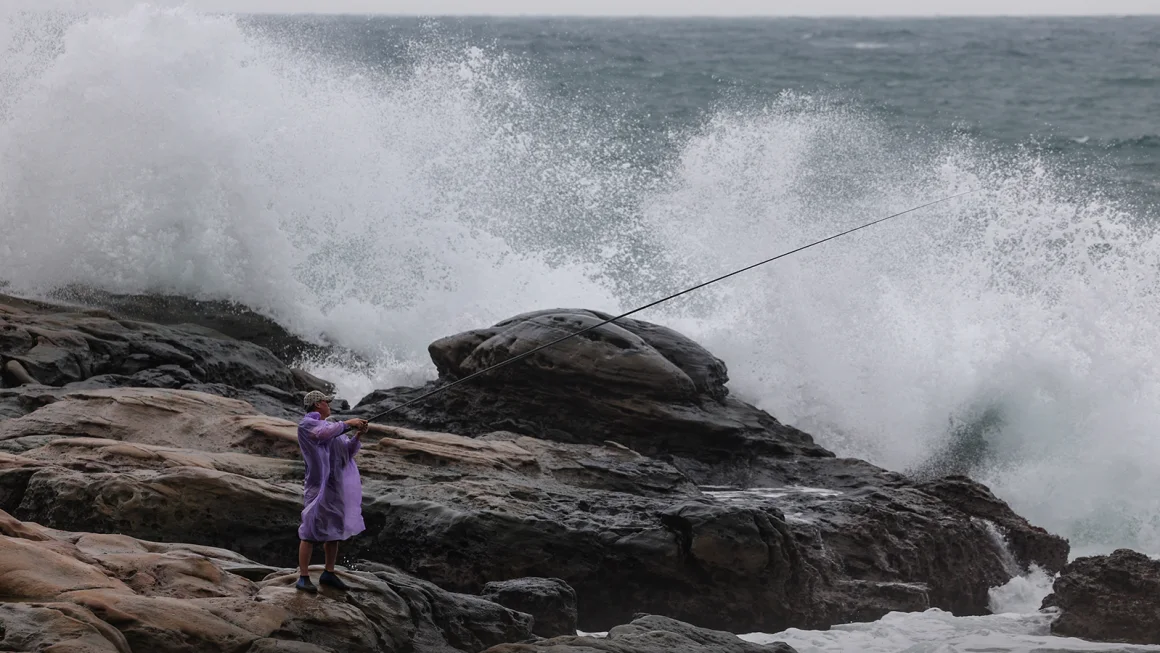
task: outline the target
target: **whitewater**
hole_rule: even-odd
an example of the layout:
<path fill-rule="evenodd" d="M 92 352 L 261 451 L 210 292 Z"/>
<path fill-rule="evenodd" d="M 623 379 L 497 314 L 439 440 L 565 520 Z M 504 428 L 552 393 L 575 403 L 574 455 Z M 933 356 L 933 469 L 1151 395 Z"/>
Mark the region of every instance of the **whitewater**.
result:
<path fill-rule="evenodd" d="M 42 4 L 0 8 L 0 282 L 6 291 L 40 295 L 72 284 L 125 293 L 165 293 L 243 303 L 306 339 L 346 349 L 349 355 L 302 362 L 353 401 L 374 389 L 434 379 L 425 346 L 439 337 L 535 309 L 566 306 L 621 312 L 734 269 L 880 217 L 970 189 L 975 192 L 775 263 L 636 316 L 684 331 L 728 363 L 733 394 L 812 434 L 827 448 L 902 472 L 969 472 L 1033 523 L 1070 539 L 1074 556 L 1128 547 L 1160 555 L 1160 442 L 1154 429 L 1160 409 L 1160 322 L 1157 318 L 1160 240 L 1151 217 L 1027 148 L 999 148 L 968 135 L 899 133 L 856 105 L 821 95 L 779 93 L 760 101 L 722 101 L 664 157 L 648 157 L 609 120 L 545 95 L 533 65 L 498 48 L 434 37 L 407 43 L 408 66 L 378 66 L 318 53 L 291 32 L 167 3 L 106 3 L 97 11 L 65 3 L 46 13 Z M 1048 636 L 1050 617 L 1037 609 L 1052 580 L 1033 570 L 992 593 L 992 617 L 956 618 L 935 610 L 813 632 L 744 635 L 754 641 L 783 639 L 801 651 L 1140 651 L 1160 648 L 1103 646 Z"/>

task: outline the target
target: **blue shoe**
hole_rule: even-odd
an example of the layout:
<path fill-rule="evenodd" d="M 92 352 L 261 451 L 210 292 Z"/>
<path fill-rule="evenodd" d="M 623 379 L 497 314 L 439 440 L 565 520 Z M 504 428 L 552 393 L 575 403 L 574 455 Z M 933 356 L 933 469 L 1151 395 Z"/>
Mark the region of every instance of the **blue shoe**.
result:
<path fill-rule="evenodd" d="M 335 574 L 329 571 L 324 571 L 320 577 L 320 584 L 324 585 L 343 591 L 347 590 L 348 586 Z"/>
<path fill-rule="evenodd" d="M 296 589 L 313 594 L 318 592 L 317 587 L 312 582 L 309 576 L 300 576 L 300 577 L 295 586 Z"/>

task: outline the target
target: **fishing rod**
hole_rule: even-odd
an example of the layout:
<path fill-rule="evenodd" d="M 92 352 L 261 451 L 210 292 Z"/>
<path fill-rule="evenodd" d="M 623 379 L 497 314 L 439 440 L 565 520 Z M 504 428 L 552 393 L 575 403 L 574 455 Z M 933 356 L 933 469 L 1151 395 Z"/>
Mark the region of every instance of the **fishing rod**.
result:
<path fill-rule="evenodd" d="M 930 202 L 870 222 L 783 253 L 694 286 L 598 323 L 539 346 L 533 349 L 425 393 L 418 397 L 371 416 L 365 421 L 370 422 L 414 404 L 486 373 L 516 362 L 565 341 L 626 317 L 760 266 L 900 216 L 940 203 L 975 192 L 977 188 Z"/>

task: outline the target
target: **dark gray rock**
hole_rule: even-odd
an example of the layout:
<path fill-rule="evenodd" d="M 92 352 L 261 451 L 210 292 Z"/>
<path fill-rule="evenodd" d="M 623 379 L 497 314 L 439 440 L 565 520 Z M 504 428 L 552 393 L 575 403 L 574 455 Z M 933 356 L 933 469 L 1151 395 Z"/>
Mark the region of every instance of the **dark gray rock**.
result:
<path fill-rule="evenodd" d="M 562 580 L 555 578 L 521 578 L 512 580 L 491 582 L 485 585 L 481 594 L 483 598 L 511 609 L 530 614 L 534 619 L 533 634 L 546 638 L 565 635 L 575 635 L 577 630 L 577 599 L 575 590 Z"/>
<path fill-rule="evenodd" d="M 628 319 L 601 327 L 391 414 L 390 423 L 474 435 L 504 430 L 556 441 L 596 444 L 612 439 L 646 456 L 684 458 L 713 465 L 757 455 L 833 456 L 805 433 L 784 425 L 765 412 L 727 396 L 725 364 L 695 343 L 669 328 Z M 360 400 L 351 415 L 369 417 L 410 400 L 427 391 L 596 324 L 610 316 L 592 310 L 558 309 L 525 314 L 500 322 L 496 326 L 440 339 L 428 347 L 441 380 L 420 389 L 404 388 L 377 391 Z"/>
<path fill-rule="evenodd" d="M 217 332 L 205 325 L 223 323 L 237 336 L 250 336 L 262 343 L 278 342 L 284 355 L 300 351 L 305 344 L 267 323 L 266 318 L 224 307 L 171 298 L 126 297 L 97 294 L 107 306 L 138 308 L 130 313 L 152 317 L 167 316 L 168 326 L 135 321 L 100 310 L 37 302 L 0 295 L 0 378 L 6 386 L 44 385 L 75 390 L 87 390 L 132 387 L 187 389 L 248 401 L 265 414 L 295 420 L 301 417 L 301 397 L 309 390 L 333 391 L 333 384 L 298 369 L 289 368 L 264 347 Z M 15 394 L 7 393 L 0 397 L 0 418 L 27 414 L 29 405 L 22 405 Z M 200 316 L 200 323 L 179 323 Z"/>
<path fill-rule="evenodd" d="M 926 493 L 937 497 L 947 504 L 972 517 L 985 520 L 993 524 L 1004 539 L 1007 547 L 1018 563 L 1025 569 L 1034 564 L 1053 572 L 1061 571 L 1067 563 L 1070 549 L 1066 540 L 1050 534 L 1044 529 L 1033 525 L 1013 512 L 1007 504 L 999 499 L 986 487 L 964 476 L 949 476 L 921 483 L 919 487 Z"/>
<path fill-rule="evenodd" d="M 70 305 L 76 310 L 92 309 L 103 310 L 137 321 L 179 327 L 185 331 L 197 331 L 211 336 L 224 335 L 232 339 L 248 342 L 268 350 L 282 361 L 293 361 L 305 356 L 316 356 L 326 353 L 329 347 L 325 344 L 309 342 L 288 332 L 274 320 L 237 303 L 219 300 L 201 300 L 171 295 L 143 294 L 118 294 L 80 286 L 72 286 L 60 289 L 51 294 L 52 300 Z"/>
<path fill-rule="evenodd" d="M 30 376 L 45 385 L 60 386 L 102 375 L 132 376 L 142 371 L 171 366 L 183 369 L 200 382 L 221 383 L 245 388 L 262 383 L 284 388 L 294 388 L 294 377 L 287 367 L 266 349 L 210 331 L 132 321 L 97 312 L 64 312 L 59 307 L 55 310 L 22 311 L 11 308 L 16 299 L 0 296 L 0 303 L 9 303 L 9 309 L 0 313 L 0 356 L 6 361 L 17 361 Z"/>
<path fill-rule="evenodd" d="M 518 642 L 532 639 L 532 618 L 528 614 L 513 610 L 479 597 L 449 592 L 431 583 L 410 576 L 391 566 L 378 563 L 362 561 L 352 565 L 354 569 L 369 573 L 388 585 L 406 601 L 418 630 L 414 638 L 417 644 L 416 653 L 432 652 L 432 647 L 424 646 L 425 642 L 445 642 L 459 651 L 478 651 L 507 642 Z"/>
<path fill-rule="evenodd" d="M 20 417 L 54 401 L 67 391 L 63 389 L 37 384 L 28 384 L 13 388 L 0 388 L 0 418 Z"/>
<path fill-rule="evenodd" d="M 1058 608 L 1060 613 L 1050 629 L 1056 635 L 1108 642 L 1117 642 L 1147 645 L 1160 645 L 1160 561 L 1127 549 L 1120 549 L 1107 556 L 1080 557 L 1066 566 L 1054 583 L 1052 594 L 1045 598 L 1042 608 Z"/>
<path fill-rule="evenodd" d="M 596 326 L 612 316 L 592 311 L 573 309 L 554 309 L 523 314 L 503 321 L 491 328 L 443 338 L 430 345 L 431 357 L 442 375 L 452 379 L 468 375 L 576 332 L 591 329 L 562 346 L 548 347 L 526 358 L 516 376 L 525 379 L 539 375 L 556 383 L 579 382 L 585 384 L 599 384 L 632 393 L 674 400 L 691 399 L 699 393 L 719 398 L 726 396 L 724 364 L 694 342 L 666 328 L 629 319 Z M 497 371 L 497 379 L 505 374 Z"/>
<path fill-rule="evenodd" d="M 484 653 L 743 653 L 795 653 L 795 649 L 782 642 L 766 645 L 752 644 L 730 633 L 699 628 L 673 619 L 650 615 L 636 617 L 630 624 L 613 627 L 605 638 L 572 636 L 555 638 L 526 644 L 505 644 L 489 649 Z"/>
<path fill-rule="evenodd" d="M 580 496 L 538 484 L 534 510 L 509 501 L 508 516 L 426 487 L 421 497 L 401 488 L 367 508 L 385 523 L 381 544 L 404 568 L 461 591 L 476 591 L 487 579 L 556 575 L 577 589 L 581 628 L 591 630 L 622 623 L 635 611 L 652 612 L 723 630 L 775 632 L 789 626 L 822 627 L 853 620 L 875 620 L 889 611 L 937 607 L 962 615 L 988 613 L 988 589 L 1011 579 L 1010 557 L 1054 571 L 1066 562 L 1068 543 L 1032 526 L 980 485 L 963 477 L 918 481 L 856 460 L 838 459 L 804 434 L 714 388 L 728 377 L 722 363 L 673 331 L 638 321 L 606 326 L 461 385 L 383 418 L 393 424 L 476 435 L 498 429 L 564 443 L 619 444 L 641 459 L 667 462 L 707 493 L 679 491 L 657 498 L 631 482 L 615 488 L 625 494 Z M 433 343 L 430 350 L 443 384 L 600 321 L 605 314 L 572 309 L 531 313 Z M 379 391 L 363 399 L 350 414 L 369 417 L 439 385 Z M 610 359 L 618 373 L 612 380 L 601 367 Z M 695 381 L 691 395 L 674 370 Z M 549 561 L 532 553 L 541 550 L 557 552 Z"/>

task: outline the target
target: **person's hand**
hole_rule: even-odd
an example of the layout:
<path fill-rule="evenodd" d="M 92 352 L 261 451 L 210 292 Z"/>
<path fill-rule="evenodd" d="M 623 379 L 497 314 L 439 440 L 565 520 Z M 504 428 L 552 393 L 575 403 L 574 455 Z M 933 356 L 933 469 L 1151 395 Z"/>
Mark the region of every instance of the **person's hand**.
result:
<path fill-rule="evenodd" d="M 364 432 L 365 432 L 368 426 L 367 421 L 362 419 L 352 418 L 353 419 L 346 420 L 345 423 L 346 424 L 359 432 L 360 436 Z"/>

